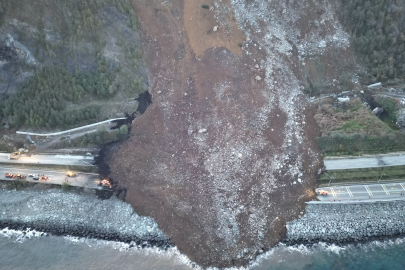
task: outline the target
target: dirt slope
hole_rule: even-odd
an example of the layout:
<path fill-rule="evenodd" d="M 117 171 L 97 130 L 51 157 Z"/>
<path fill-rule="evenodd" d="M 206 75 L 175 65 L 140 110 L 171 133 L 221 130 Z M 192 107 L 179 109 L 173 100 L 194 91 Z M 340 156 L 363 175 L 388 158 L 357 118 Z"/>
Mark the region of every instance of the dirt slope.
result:
<path fill-rule="evenodd" d="M 309 1 L 303 6 L 300 1 L 288 1 L 284 4 L 277 1 L 206 1 L 214 10 L 202 9 L 199 5 L 180 0 L 164 1 L 132 1 L 141 29 L 146 61 L 152 74 L 150 91 L 154 102 L 144 114 L 133 122 L 130 139 L 121 146 L 111 161 L 112 176 L 128 189 L 126 199 L 139 214 L 153 216 L 180 250 L 202 266 L 224 266 L 242 265 L 278 242 L 284 234 L 286 221 L 298 216 L 316 183 L 315 175 L 320 166 L 320 157 L 314 139 L 319 132 L 313 117 L 314 112 L 302 94 L 303 79 L 301 66 L 308 54 L 313 53 L 309 48 L 314 48 L 321 54 L 344 49 L 347 43 L 345 33 L 337 23 L 331 4 L 326 1 L 321 4 Z M 319 27 L 306 28 L 301 26 L 307 17 L 319 20 Z M 247 39 L 235 22 L 240 22 Z M 317 46 L 322 40 L 328 47 Z M 211 32 L 217 24 L 219 31 Z"/>

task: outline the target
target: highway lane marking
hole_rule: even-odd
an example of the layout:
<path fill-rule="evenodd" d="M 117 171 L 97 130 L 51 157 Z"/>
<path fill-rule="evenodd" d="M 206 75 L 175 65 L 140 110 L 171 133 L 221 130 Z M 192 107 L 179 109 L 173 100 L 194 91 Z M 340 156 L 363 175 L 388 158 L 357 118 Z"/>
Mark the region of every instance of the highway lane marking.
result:
<path fill-rule="evenodd" d="M 370 189 L 369 190 L 368 186 L 365 185 L 364 187 L 369 195 L 370 196 L 372 196 Z"/>
<path fill-rule="evenodd" d="M 333 197 L 337 197 L 337 196 L 333 188 L 331 186 L 330 190 L 331 189 L 333 196 Z"/>
<path fill-rule="evenodd" d="M 347 192 L 348 192 L 350 197 L 353 197 L 353 195 L 349 188 L 350 187 L 346 187 Z"/>
<path fill-rule="evenodd" d="M 373 196 L 372 192 L 371 191 L 368 186 L 364 186 L 366 189 L 369 195 L 369 196 Z"/>
<path fill-rule="evenodd" d="M 386 185 L 381 185 L 387 194 L 387 195 L 391 195 L 390 194 L 386 187 L 384 186 Z"/>
<path fill-rule="evenodd" d="M 403 184 L 401 182 L 400 184 L 404 191 L 405 191 L 405 188 Z"/>

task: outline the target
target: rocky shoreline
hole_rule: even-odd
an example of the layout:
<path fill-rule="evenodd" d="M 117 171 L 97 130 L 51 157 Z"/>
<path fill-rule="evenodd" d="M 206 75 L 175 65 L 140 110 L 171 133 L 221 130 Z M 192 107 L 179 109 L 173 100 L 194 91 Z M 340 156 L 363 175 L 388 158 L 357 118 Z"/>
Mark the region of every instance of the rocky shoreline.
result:
<path fill-rule="evenodd" d="M 401 201 L 384 202 L 361 204 L 311 204 L 307 205 L 306 212 L 300 219 L 287 223 L 287 233 L 283 242 L 290 245 L 299 244 L 310 244 L 320 242 L 328 242 L 338 244 L 367 241 L 376 239 L 389 238 L 405 234 L 405 202 Z"/>
<path fill-rule="evenodd" d="M 66 235 L 107 240 L 130 243 L 134 246 L 141 248 L 150 247 L 158 247 L 164 249 L 174 246 L 171 242 L 157 226 L 156 222 L 151 218 L 139 216 L 133 210 L 131 206 L 113 197 L 108 200 L 98 200 L 93 196 L 86 194 L 77 194 L 65 192 L 59 190 L 37 191 L 16 191 L 0 190 L 0 229 L 8 228 L 18 230 L 33 229 L 40 232 L 49 233 L 55 235 Z"/>

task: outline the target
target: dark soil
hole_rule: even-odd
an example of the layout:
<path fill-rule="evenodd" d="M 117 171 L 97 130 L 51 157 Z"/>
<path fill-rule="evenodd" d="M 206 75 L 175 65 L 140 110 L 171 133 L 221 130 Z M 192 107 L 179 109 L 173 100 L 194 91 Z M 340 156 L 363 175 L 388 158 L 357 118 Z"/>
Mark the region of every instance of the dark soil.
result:
<path fill-rule="evenodd" d="M 216 19 L 198 5 L 197 11 L 191 2 L 171 1 L 169 5 L 156 0 L 133 2 L 142 34 L 144 56 L 151 72 L 152 83 L 149 90 L 153 102 L 144 113 L 133 121 L 130 138 L 104 155 L 112 155 L 106 162 L 111 169 L 109 177 L 119 182 L 119 187 L 127 190 L 125 200 L 130 203 L 138 214 L 152 216 L 180 251 L 202 266 L 228 267 L 234 265 L 243 265 L 260 253 L 276 245 L 285 235 L 285 222 L 297 217 L 305 209 L 305 201 L 312 199 L 320 157 L 319 150 L 314 139 L 319 133 L 312 111 L 304 97 L 297 98 L 296 103 L 304 105 L 294 107 L 295 121 L 307 122 L 300 132 L 303 138 L 302 142 L 295 141 L 289 145 L 284 144 L 291 130 L 286 127 L 291 115 L 286 115 L 287 108 L 273 102 L 268 110 L 268 96 L 280 97 L 285 94 L 282 89 L 268 89 L 264 80 L 255 80 L 255 76 L 266 77 L 264 70 L 254 69 L 256 59 L 266 59 L 265 51 L 253 46 L 248 55 L 241 52 L 240 42 L 241 34 L 212 33 L 207 36 L 207 30 L 190 33 L 200 29 L 199 23 L 212 29 Z M 281 60 L 294 72 L 296 58 L 285 57 Z M 229 19 L 229 29 L 238 29 L 235 20 Z M 281 73 L 279 80 L 289 84 L 288 78 Z M 222 5 L 229 5 L 229 1 L 224 0 Z M 191 19 L 183 14 L 194 14 Z M 258 114 L 262 109 L 265 116 Z M 206 37 L 203 43 L 198 40 Z M 189 24 L 196 24 L 195 29 Z"/>

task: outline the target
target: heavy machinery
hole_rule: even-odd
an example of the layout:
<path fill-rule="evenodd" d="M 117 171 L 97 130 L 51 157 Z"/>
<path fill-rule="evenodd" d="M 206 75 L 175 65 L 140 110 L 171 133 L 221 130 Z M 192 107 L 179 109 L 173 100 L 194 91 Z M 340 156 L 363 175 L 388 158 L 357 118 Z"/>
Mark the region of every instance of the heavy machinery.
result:
<path fill-rule="evenodd" d="M 49 179 L 49 177 L 41 176 L 41 178 L 40 176 L 38 180 L 41 181 L 48 181 Z M 35 180 L 35 179 L 34 178 L 34 180 Z"/>
<path fill-rule="evenodd" d="M 9 159 L 15 159 L 15 160 L 19 159 L 20 155 L 20 152 L 13 152 L 12 154 L 11 152 Z"/>
<path fill-rule="evenodd" d="M 14 179 L 25 179 L 26 177 L 26 176 L 18 174 L 19 175 L 15 175 L 11 177 Z"/>
<path fill-rule="evenodd" d="M 104 187 L 107 187 L 112 188 L 112 187 L 108 179 L 104 179 L 101 181 L 101 185 Z"/>
<path fill-rule="evenodd" d="M 13 178 L 13 174 L 9 173 L 6 173 L 5 176 L 7 178 Z"/>
<path fill-rule="evenodd" d="M 316 193 L 324 196 L 328 195 L 328 192 L 325 190 L 316 190 Z"/>
<path fill-rule="evenodd" d="M 75 174 L 73 172 L 69 171 L 66 173 L 67 178 L 68 177 L 75 177 Z"/>

